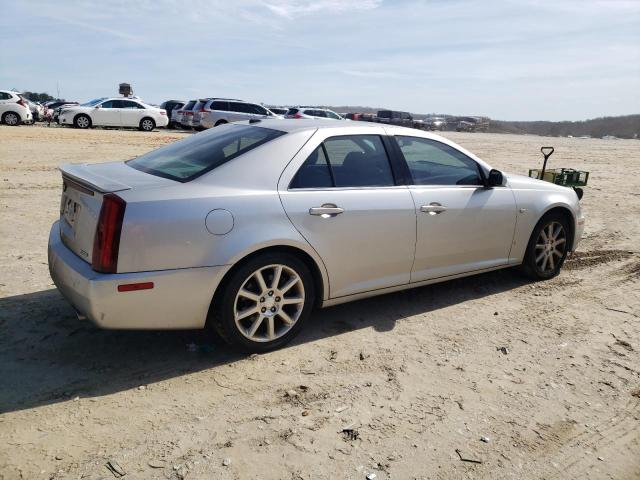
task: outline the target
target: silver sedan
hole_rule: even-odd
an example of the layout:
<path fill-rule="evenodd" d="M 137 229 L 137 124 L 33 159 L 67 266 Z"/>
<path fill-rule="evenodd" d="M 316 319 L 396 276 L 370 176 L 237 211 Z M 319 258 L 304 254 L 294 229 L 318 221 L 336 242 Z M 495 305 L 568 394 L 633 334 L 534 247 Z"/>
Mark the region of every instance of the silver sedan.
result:
<path fill-rule="evenodd" d="M 63 185 L 60 219 L 50 229 L 49 266 L 54 283 L 81 316 L 101 327 L 117 329 L 164 329 L 213 328 L 223 339 L 250 351 L 264 351 L 282 346 L 298 333 L 316 308 L 517 265 L 533 279 L 547 279 L 557 275 L 568 253 L 578 246 L 585 222 L 575 191 L 519 175 L 503 174 L 461 147 L 442 137 L 413 129 L 355 122 L 335 123 L 318 120 L 253 121 L 226 125 L 184 139 L 129 161 L 90 165 L 74 164 L 61 166 Z"/>

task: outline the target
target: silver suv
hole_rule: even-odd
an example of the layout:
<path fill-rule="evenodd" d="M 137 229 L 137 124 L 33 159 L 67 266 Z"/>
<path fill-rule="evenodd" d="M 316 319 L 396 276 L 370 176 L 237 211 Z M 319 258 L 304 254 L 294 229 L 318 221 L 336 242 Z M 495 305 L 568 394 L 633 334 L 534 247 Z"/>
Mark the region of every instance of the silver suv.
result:
<path fill-rule="evenodd" d="M 320 118 L 338 120 L 344 120 L 344 118 L 335 112 L 326 108 L 314 107 L 299 106 L 288 109 L 290 110 L 287 113 L 285 118 L 297 119 L 306 118 Z"/>
<path fill-rule="evenodd" d="M 245 120 L 257 119 L 282 118 L 263 106 L 257 104 L 234 99 L 214 98 L 202 99 L 194 106 L 194 112 L 192 126 L 197 129 L 203 130 L 227 123 Z"/>

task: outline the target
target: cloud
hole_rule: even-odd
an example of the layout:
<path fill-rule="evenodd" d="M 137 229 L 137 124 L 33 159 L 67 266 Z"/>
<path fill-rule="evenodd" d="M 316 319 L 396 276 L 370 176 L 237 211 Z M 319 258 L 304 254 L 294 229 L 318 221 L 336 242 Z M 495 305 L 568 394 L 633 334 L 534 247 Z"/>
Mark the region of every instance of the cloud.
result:
<path fill-rule="evenodd" d="M 374 9 L 381 5 L 382 0 L 281 0 L 276 2 L 265 3 L 265 7 L 273 13 L 280 17 L 288 19 L 293 19 L 297 17 L 320 13 L 338 14 L 355 10 L 367 10 Z"/>

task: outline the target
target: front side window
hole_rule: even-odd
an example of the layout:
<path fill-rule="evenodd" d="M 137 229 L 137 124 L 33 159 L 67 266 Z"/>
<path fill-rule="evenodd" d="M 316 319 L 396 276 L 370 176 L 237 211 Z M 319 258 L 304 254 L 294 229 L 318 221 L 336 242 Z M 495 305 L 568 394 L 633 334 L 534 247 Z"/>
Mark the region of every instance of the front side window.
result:
<path fill-rule="evenodd" d="M 336 119 L 341 119 L 341 117 L 335 113 L 330 111 L 325 111 L 327 118 Z"/>
<path fill-rule="evenodd" d="M 252 113 L 260 115 L 268 115 L 268 113 L 266 109 L 261 106 L 253 104 L 254 105 L 250 105 L 253 111 Z"/>
<path fill-rule="evenodd" d="M 414 184 L 419 185 L 482 185 L 483 183 L 478 164 L 461 152 L 450 146 L 440 142 L 424 138 L 403 136 L 395 136 L 396 140 L 408 165 Z"/>
<path fill-rule="evenodd" d="M 182 182 L 188 182 L 239 156 L 286 133 L 284 132 L 267 128 L 245 125 L 224 125 L 173 143 L 125 163 L 138 170 L 154 175 Z"/>
<path fill-rule="evenodd" d="M 380 136 L 374 135 L 353 135 L 328 138 L 316 149 L 304 163 L 292 181 L 290 188 L 364 187 L 394 186 L 394 180 L 387 154 Z"/>
<path fill-rule="evenodd" d="M 104 100 L 104 96 L 103 98 L 98 98 L 82 104 L 79 106 L 86 107 L 91 107 L 96 105 L 102 101 Z M 51 108 L 50 105 L 49 108 Z"/>
<path fill-rule="evenodd" d="M 119 108 L 114 105 L 116 101 L 110 100 L 105 102 L 104 102 L 100 105 L 102 109 L 103 108 L 110 108 L 108 109 L 115 108 Z"/>
<path fill-rule="evenodd" d="M 244 113 L 248 114 L 253 113 L 251 109 L 248 104 L 234 102 L 230 102 L 229 105 L 229 109 L 234 112 Z"/>

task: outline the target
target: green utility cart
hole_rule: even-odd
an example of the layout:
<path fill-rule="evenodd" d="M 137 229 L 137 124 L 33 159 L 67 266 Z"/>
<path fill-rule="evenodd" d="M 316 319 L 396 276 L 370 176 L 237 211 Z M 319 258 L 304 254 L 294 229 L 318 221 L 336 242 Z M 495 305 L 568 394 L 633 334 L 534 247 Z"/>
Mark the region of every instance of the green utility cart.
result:
<path fill-rule="evenodd" d="M 566 168 L 546 169 L 547 161 L 550 156 L 554 153 L 554 147 L 541 147 L 541 152 L 544 157 L 542 169 L 529 169 L 529 177 L 545 181 L 574 189 L 579 199 L 583 197 L 583 191 L 582 187 L 586 186 L 589 178 L 589 172 Z"/>

